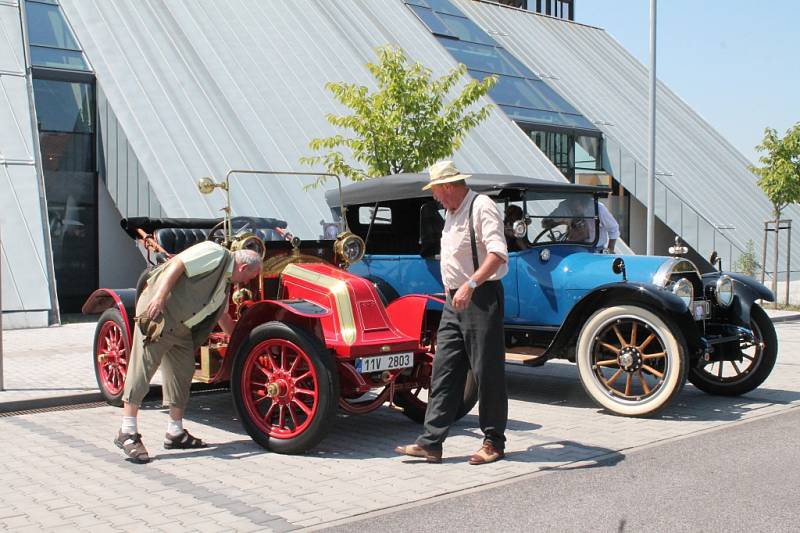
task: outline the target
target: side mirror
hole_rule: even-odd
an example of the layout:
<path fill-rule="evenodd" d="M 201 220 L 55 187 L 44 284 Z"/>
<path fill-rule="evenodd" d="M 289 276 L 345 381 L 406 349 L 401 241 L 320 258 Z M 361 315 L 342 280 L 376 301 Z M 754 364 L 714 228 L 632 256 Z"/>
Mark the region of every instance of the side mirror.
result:
<path fill-rule="evenodd" d="M 709 258 L 709 263 L 718 270 L 721 271 L 722 269 L 722 261 L 720 255 L 719 257 L 717 250 L 713 251 L 710 257 Z"/>
<path fill-rule="evenodd" d="M 621 274 L 623 277 L 623 281 L 627 281 L 626 270 L 624 260 L 620 257 L 616 257 L 612 263 L 612 271 L 616 274 Z"/>

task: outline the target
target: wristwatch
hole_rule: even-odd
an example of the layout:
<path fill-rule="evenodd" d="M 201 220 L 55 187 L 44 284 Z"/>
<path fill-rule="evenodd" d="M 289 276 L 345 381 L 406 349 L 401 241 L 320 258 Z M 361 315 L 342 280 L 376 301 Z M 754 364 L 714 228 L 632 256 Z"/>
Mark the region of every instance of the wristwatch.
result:
<path fill-rule="evenodd" d="M 475 281 L 474 279 L 470 278 L 469 277 L 467 283 L 470 289 L 476 289 L 478 285 Z"/>

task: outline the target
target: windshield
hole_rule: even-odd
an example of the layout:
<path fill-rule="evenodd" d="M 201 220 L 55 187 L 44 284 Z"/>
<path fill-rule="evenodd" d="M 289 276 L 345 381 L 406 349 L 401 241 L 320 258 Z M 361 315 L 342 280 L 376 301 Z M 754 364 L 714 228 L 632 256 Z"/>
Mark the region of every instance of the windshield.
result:
<path fill-rule="evenodd" d="M 593 195 L 584 193 L 548 193 L 528 191 L 523 201 L 503 202 L 499 209 L 505 214 L 504 225 L 510 251 L 518 251 L 533 245 L 560 243 L 582 244 L 591 245 L 597 240 L 597 213 L 596 202 Z M 525 225 L 525 233 L 519 237 L 520 230 L 514 231 L 515 221 Z"/>

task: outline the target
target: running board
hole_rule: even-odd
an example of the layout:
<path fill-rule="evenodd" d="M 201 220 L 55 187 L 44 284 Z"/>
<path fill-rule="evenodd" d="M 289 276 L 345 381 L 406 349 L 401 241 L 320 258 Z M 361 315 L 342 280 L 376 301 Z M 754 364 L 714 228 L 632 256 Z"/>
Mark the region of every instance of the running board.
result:
<path fill-rule="evenodd" d="M 541 347 L 519 346 L 507 349 L 512 351 L 506 351 L 506 363 L 528 366 L 539 366 L 544 364 L 547 360 L 543 355 L 546 349 Z"/>

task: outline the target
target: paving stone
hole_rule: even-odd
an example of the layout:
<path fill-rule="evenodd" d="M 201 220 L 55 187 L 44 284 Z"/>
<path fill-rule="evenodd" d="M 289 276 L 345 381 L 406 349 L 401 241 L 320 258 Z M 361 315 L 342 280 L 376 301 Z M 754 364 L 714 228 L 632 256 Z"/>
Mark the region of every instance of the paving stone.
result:
<path fill-rule="evenodd" d="M 330 435 L 305 456 L 284 456 L 263 450 L 252 442 L 235 418 L 229 392 L 194 396 L 187 414 L 187 425 L 215 446 L 204 450 L 166 451 L 159 448 L 168 414 L 157 404 L 145 404 L 140 413 L 140 429 L 155 460 L 147 465 L 131 465 L 111 442 L 120 420 L 121 410 L 107 406 L 0 418 L 0 454 L 6 458 L 0 494 L 0 527 L 37 527 L 44 530 L 115 529 L 126 531 L 157 531 L 292 530 L 507 479 L 539 470 L 555 470 L 601 457 L 623 457 L 628 449 L 771 413 L 777 413 L 800 405 L 800 323 L 778 326 L 781 350 L 775 370 L 761 388 L 740 398 L 711 397 L 687 385 L 676 402 L 655 418 L 633 419 L 606 415 L 588 400 L 579 383 L 574 365 L 556 361 L 535 369 L 509 367 L 510 414 L 506 460 L 480 467 L 466 465 L 466 458 L 478 448 L 481 439 L 475 410 L 454 426 L 445 446 L 445 464 L 430 465 L 394 455 L 394 445 L 413 442 L 421 428 L 388 407 L 363 416 L 338 416 Z M 32 395 L 36 384 L 31 375 L 79 388 L 84 379 L 93 388 L 94 376 L 89 356 L 93 326 L 70 330 L 55 328 L 17 336 L 28 347 L 5 358 L 5 370 Z M 64 349 L 49 336 L 64 332 Z M 0 394 L 0 402 L 11 401 L 5 391 Z"/>
<path fill-rule="evenodd" d="M 31 517 L 27 515 L 19 515 L 7 518 L 0 521 L 4 528 L 13 530 L 19 528 L 30 526 L 35 524 Z"/>

